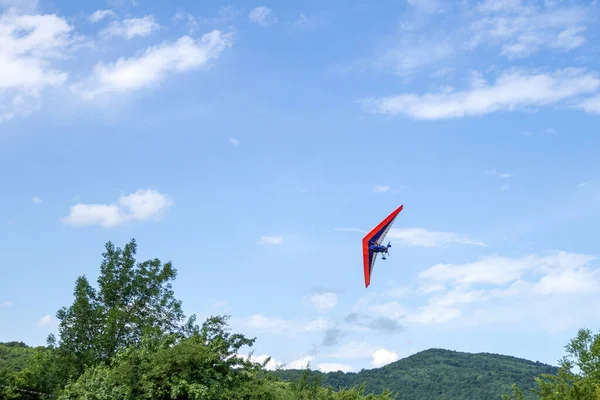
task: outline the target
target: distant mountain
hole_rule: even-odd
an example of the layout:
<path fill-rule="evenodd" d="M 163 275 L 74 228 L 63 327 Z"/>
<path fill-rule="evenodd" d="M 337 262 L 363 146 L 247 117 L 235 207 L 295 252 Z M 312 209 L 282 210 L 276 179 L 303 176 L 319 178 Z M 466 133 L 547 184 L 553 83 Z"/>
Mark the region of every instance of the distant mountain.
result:
<path fill-rule="evenodd" d="M 14 371 L 19 371 L 23 369 L 33 354 L 34 349 L 21 342 L 0 342 L 0 370 L 3 369 Z"/>
<path fill-rule="evenodd" d="M 365 370 L 355 373 L 332 372 L 326 374 L 312 370 L 311 375 L 320 377 L 323 386 L 330 386 L 336 390 L 358 386 L 365 382 L 365 392 L 377 394 L 388 388 L 395 393 L 397 400 L 435 400 L 439 399 L 454 400 L 500 400 L 502 395 L 511 393 L 511 385 L 515 383 L 525 392 L 525 399 L 536 399 L 528 390 L 535 386 L 534 377 L 543 374 L 555 374 L 559 371 L 557 367 L 510 356 L 485 353 L 476 354 L 439 349 L 428 349 L 380 368 Z M 0 343 L 0 375 L 7 370 L 18 371 L 23 369 L 33 354 L 34 349 L 20 342 Z M 285 381 L 295 381 L 299 379 L 303 371 L 299 370 L 283 370 L 273 372 Z"/>
<path fill-rule="evenodd" d="M 337 390 L 365 383 L 365 392 L 377 394 L 388 388 L 397 395 L 396 400 L 431 400 L 438 399 L 457 400 L 461 399 L 472 400 L 485 400 L 500 399 L 502 395 L 511 393 L 511 385 L 515 383 L 525 392 L 525 399 L 536 399 L 528 390 L 536 385 L 533 378 L 542 374 L 556 374 L 559 368 L 541 363 L 509 356 L 485 353 L 476 354 L 439 349 L 428 349 L 380 368 L 361 371 L 357 373 L 330 372 L 326 374 L 312 370 L 311 375 L 320 375 L 322 384 Z M 282 370 L 273 372 L 285 381 L 299 379 L 302 370 Z"/>

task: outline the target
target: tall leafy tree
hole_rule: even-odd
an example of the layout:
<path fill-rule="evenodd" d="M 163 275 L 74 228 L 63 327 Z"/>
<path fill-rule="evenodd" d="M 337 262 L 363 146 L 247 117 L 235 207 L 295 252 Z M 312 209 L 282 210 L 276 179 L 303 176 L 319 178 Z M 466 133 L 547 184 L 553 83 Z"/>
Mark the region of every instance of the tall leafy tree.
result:
<path fill-rule="evenodd" d="M 186 323 L 181 301 L 175 298 L 171 282 L 176 278 L 177 272 L 171 262 L 162 263 L 158 258 L 136 262 L 137 244 L 133 238 L 124 248 L 115 247 L 111 242 L 106 243 L 97 283 L 98 289 L 93 288 L 85 276 L 81 276 L 76 280 L 73 303 L 68 307 L 62 307 L 57 313 L 59 324 L 59 338 L 58 342 L 52 335 L 47 339 L 49 343 L 57 343 L 57 350 L 64 360 L 68 360 L 69 376 L 76 377 L 82 374 L 85 368 L 112 359 L 119 350 L 139 344 L 144 336 L 159 338 L 169 334 L 184 335 L 189 334 L 196 329 L 194 315 Z"/>

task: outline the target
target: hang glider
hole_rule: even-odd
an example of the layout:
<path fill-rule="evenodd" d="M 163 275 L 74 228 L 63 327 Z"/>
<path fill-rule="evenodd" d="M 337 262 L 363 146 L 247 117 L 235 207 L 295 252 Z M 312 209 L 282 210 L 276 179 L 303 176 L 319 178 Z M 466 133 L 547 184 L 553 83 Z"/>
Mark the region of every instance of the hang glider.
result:
<path fill-rule="evenodd" d="M 363 256 L 365 287 L 369 286 L 374 264 L 377 256 L 381 252 L 383 261 L 386 259 L 385 255 L 389 254 L 388 250 L 391 246 L 391 242 L 386 245 L 382 245 L 388 232 L 397 216 L 403 210 L 403 205 L 401 205 L 383 220 L 362 239 Z"/>

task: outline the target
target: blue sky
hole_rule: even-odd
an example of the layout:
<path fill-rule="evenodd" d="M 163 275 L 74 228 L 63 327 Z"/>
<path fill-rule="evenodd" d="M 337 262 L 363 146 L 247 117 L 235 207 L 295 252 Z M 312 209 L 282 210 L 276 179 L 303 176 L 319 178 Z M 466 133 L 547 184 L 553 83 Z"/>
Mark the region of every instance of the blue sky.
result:
<path fill-rule="evenodd" d="M 469 1 L 403 0 L 278 3 L 123 0 L 78 2 L 2 0 L 0 63 L 0 163 L 3 191 L 0 211 L 3 278 L 0 282 L 0 339 L 43 344 L 48 333 L 56 331 L 55 311 L 71 302 L 76 276 L 96 277 L 105 241 L 122 246 L 131 238 L 138 239 L 140 259 L 172 260 L 179 274 L 174 288 L 189 315 L 231 314 L 232 329 L 258 338 L 254 355 L 296 367 L 310 361 L 315 369 L 352 371 L 376 367 L 431 347 L 502 353 L 555 364 L 568 340 L 582 327 L 598 329 L 600 282 L 596 234 L 600 215 L 600 175 L 598 127 L 600 108 L 598 5 L 589 1 Z M 389 260 L 377 262 L 370 288 L 364 289 L 360 238 L 401 203 L 405 206 L 388 237 L 393 243 Z"/>

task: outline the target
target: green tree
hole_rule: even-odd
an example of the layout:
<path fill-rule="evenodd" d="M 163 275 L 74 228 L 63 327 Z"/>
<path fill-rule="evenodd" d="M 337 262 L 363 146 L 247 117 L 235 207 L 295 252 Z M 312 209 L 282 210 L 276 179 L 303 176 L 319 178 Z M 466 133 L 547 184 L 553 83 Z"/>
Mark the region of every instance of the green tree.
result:
<path fill-rule="evenodd" d="M 137 242 L 133 239 L 122 248 L 117 248 L 109 241 L 105 246 L 100 271 L 97 290 L 92 287 L 84 275 L 76 280 L 74 295 L 75 299 L 70 307 L 63 307 L 57 312 L 60 339 L 57 344 L 61 355 L 70 360 L 71 376 L 78 376 L 89 366 L 110 360 L 118 351 L 140 343 L 144 336 L 161 336 L 173 334 L 188 334 L 195 329 L 193 315 L 186 324 L 180 300 L 175 299 L 171 284 L 177 273 L 171 262 L 163 263 L 157 258 L 137 263 L 135 258 L 137 251 Z M 49 341 L 55 340 L 50 336 Z"/>
<path fill-rule="evenodd" d="M 202 325 L 201 329 L 187 337 L 183 338 L 176 335 L 168 335 L 160 338 L 145 336 L 140 345 L 120 349 L 109 365 L 103 364 L 87 369 L 77 381 L 68 385 L 61 396 L 61 400 L 82 399 L 113 399 L 117 400 L 152 399 L 238 400 L 237 399 L 275 400 L 269 384 L 273 381 L 267 379 L 263 368 L 268 360 L 261 364 L 252 362 L 247 358 L 239 356 L 240 349 L 245 346 L 252 346 L 255 340 L 240 334 L 231 334 L 226 327 L 226 317 L 211 317 Z"/>
<path fill-rule="evenodd" d="M 175 298 L 171 285 L 177 274 L 171 262 L 163 263 L 157 258 L 141 262 L 136 262 L 137 245 L 133 238 L 123 249 L 115 247 L 111 242 L 106 243 L 96 290 L 84 275 L 76 279 L 73 303 L 68 307 L 63 307 L 57 312 L 59 336 L 49 335 L 47 348 L 39 350 L 24 369 L 14 377 L 16 386 L 47 393 L 56 394 L 70 381 L 74 381 L 89 368 L 101 364 L 108 364 L 117 353 L 130 347 L 140 345 L 144 337 L 158 339 L 169 336 L 182 337 L 188 336 L 199 329 L 193 315 L 186 321 L 181 302 Z"/>
<path fill-rule="evenodd" d="M 558 372 L 554 374 L 542 374 L 535 378 L 538 387 L 531 390 L 543 400 L 600 400 L 600 334 L 594 334 L 588 329 L 580 329 L 577 335 L 565 347 L 568 354 L 560 360 Z M 522 391 L 514 384 L 512 397 L 505 395 L 502 399 L 522 399 Z M 579 372 L 574 372 L 575 367 Z"/>

